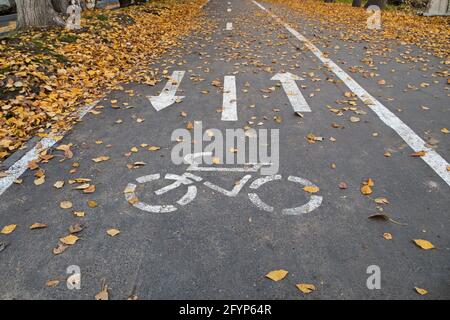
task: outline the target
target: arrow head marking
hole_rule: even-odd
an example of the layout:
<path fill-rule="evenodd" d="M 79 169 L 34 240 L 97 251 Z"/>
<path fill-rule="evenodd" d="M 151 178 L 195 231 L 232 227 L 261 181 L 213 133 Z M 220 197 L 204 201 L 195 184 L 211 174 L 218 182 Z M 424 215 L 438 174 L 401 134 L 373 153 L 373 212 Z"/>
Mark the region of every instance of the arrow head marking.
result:
<path fill-rule="evenodd" d="M 156 111 L 160 111 L 166 108 L 175 103 L 179 102 L 185 98 L 185 96 L 169 96 L 163 95 L 161 96 L 149 96 L 147 97 L 152 105 L 155 109 Z"/>
<path fill-rule="evenodd" d="M 270 79 L 273 80 L 277 80 L 282 82 L 295 81 L 304 80 L 304 79 L 298 76 L 288 72 L 286 73 L 278 73 Z"/>

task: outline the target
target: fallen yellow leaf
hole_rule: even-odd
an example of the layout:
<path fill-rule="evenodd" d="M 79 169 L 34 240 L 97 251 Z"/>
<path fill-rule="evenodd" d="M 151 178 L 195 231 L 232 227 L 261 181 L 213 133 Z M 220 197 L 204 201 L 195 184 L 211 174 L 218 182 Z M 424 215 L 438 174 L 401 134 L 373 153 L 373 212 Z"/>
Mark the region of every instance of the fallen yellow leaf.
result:
<path fill-rule="evenodd" d="M 274 281 L 279 281 L 283 279 L 287 276 L 288 272 L 288 271 L 281 269 L 279 270 L 275 270 L 270 272 L 265 276 L 268 278 Z"/>
<path fill-rule="evenodd" d="M 411 153 L 411 155 L 409 156 L 414 157 L 422 157 L 426 155 L 426 152 L 424 151 L 420 151 L 416 152 Z"/>
<path fill-rule="evenodd" d="M 305 191 L 309 193 L 316 193 L 320 191 L 320 188 L 316 186 L 306 186 L 302 189 Z"/>
<path fill-rule="evenodd" d="M 41 185 L 45 183 L 45 176 L 42 176 L 34 180 L 34 184 L 37 186 Z"/>
<path fill-rule="evenodd" d="M 47 225 L 42 223 L 35 223 L 31 225 L 30 228 L 31 230 L 38 229 L 42 229 L 47 227 Z"/>
<path fill-rule="evenodd" d="M 96 163 L 97 163 L 109 160 L 110 158 L 107 156 L 102 156 L 98 157 L 91 160 L 94 161 Z"/>
<path fill-rule="evenodd" d="M 64 181 L 57 181 L 53 186 L 58 189 L 62 188 L 64 185 Z"/>
<path fill-rule="evenodd" d="M 120 232 L 120 230 L 112 228 L 113 229 L 110 229 L 106 231 L 109 236 L 113 237 L 119 234 Z"/>
<path fill-rule="evenodd" d="M 368 185 L 363 185 L 360 190 L 363 195 L 368 195 L 372 194 L 373 191 L 372 190 L 370 186 Z"/>
<path fill-rule="evenodd" d="M 60 207 L 63 209 L 69 209 L 73 207 L 73 206 L 72 202 L 68 201 L 63 201 L 60 203 Z"/>
<path fill-rule="evenodd" d="M 96 205 L 98 205 L 96 201 L 92 200 L 89 200 L 87 203 L 90 208 L 94 208 L 98 206 Z"/>
<path fill-rule="evenodd" d="M 435 248 L 433 244 L 430 242 L 426 240 L 420 239 L 414 239 L 413 241 L 416 245 L 425 250 L 433 249 Z"/>
<path fill-rule="evenodd" d="M 72 245 L 76 243 L 79 239 L 77 236 L 70 234 L 72 235 L 65 236 L 67 237 L 60 238 L 60 240 L 63 244 L 68 245 Z"/>
<path fill-rule="evenodd" d="M 428 294 L 428 291 L 422 288 L 415 287 L 416 292 L 421 295 L 425 295 Z"/>
<path fill-rule="evenodd" d="M 376 198 L 374 201 L 378 204 L 389 204 L 389 203 L 388 199 L 383 197 L 378 197 L 380 198 Z"/>
<path fill-rule="evenodd" d="M 7 235 L 12 233 L 15 230 L 17 226 L 16 224 L 10 224 L 12 225 L 8 225 L 4 227 L 3 228 L 0 233 L 3 234 Z"/>
<path fill-rule="evenodd" d="M 316 290 L 316 287 L 312 284 L 305 284 L 301 283 L 303 284 L 296 284 L 296 287 L 303 293 L 307 294 L 311 293 L 311 292 Z"/>

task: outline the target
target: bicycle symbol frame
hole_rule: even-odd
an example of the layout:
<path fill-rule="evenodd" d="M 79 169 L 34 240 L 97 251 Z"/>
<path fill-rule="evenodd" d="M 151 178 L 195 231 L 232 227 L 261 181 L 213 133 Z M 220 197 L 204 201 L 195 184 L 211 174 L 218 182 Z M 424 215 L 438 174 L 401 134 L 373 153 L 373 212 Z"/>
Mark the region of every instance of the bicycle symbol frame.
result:
<path fill-rule="evenodd" d="M 210 152 L 188 154 L 184 159 L 186 163 L 190 165 L 182 175 L 167 173 L 163 179 L 175 181 L 173 183 L 153 192 L 159 196 L 182 186 L 187 186 L 187 192 L 176 203 L 180 206 L 185 206 L 194 201 L 197 195 L 197 187 L 195 183 L 203 182 L 203 185 L 228 197 L 236 197 L 253 176 L 251 174 L 247 174 L 239 180 L 231 191 L 227 190 L 208 181 L 203 181 L 203 178 L 189 172 L 256 172 L 262 167 L 269 164 L 259 163 L 252 163 L 246 164 L 242 167 L 233 168 L 221 167 L 199 167 L 200 163 L 195 160 L 207 156 L 212 156 Z M 140 201 L 136 201 L 137 197 L 135 193 L 137 185 L 133 183 L 129 183 L 125 190 L 125 196 L 126 200 L 139 210 L 151 213 L 169 213 L 177 211 L 178 207 L 172 204 L 166 205 L 153 205 Z M 256 191 L 265 184 L 272 181 L 282 180 L 282 176 L 278 174 L 261 177 L 254 180 L 248 187 L 255 192 L 248 193 L 249 200 L 259 209 L 271 213 L 275 211 L 273 207 L 262 201 Z M 312 194 L 308 202 L 301 206 L 282 209 L 282 215 L 300 215 L 311 212 L 319 207 L 323 200 L 322 196 Z M 140 177 L 136 179 L 137 183 L 144 184 L 161 179 L 161 174 L 157 173 Z M 295 176 L 289 176 L 287 180 L 304 186 L 315 186 L 313 183 L 306 179 Z"/>

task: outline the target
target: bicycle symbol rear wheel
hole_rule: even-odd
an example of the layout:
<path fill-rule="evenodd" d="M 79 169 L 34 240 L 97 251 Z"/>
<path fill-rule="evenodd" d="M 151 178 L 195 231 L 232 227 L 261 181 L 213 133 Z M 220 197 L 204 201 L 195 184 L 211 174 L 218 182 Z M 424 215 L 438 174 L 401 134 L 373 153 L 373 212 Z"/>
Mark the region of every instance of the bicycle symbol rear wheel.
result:
<path fill-rule="evenodd" d="M 177 211 L 179 209 L 176 206 L 171 204 L 167 205 L 151 205 L 146 203 L 139 200 L 135 192 L 138 185 L 131 183 L 129 183 L 124 191 L 126 200 L 136 208 L 143 211 L 151 213 L 169 213 Z M 190 184 L 191 182 L 183 177 L 178 175 L 171 174 L 167 174 L 163 179 L 172 180 L 178 181 L 164 188 L 155 191 L 155 194 L 161 195 L 174 189 L 184 184 Z M 181 206 L 186 205 L 190 203 L 196 198 L 197 192 L 197 187 L 193 185 L 189 185 L 186 194 L 180 199 L 176 203 Z M 137 178 L 136 180 L 139 184 L 143 184 L 154 181 L 158 180 L 161 178 L 160 174 L 153 174 Z"/>

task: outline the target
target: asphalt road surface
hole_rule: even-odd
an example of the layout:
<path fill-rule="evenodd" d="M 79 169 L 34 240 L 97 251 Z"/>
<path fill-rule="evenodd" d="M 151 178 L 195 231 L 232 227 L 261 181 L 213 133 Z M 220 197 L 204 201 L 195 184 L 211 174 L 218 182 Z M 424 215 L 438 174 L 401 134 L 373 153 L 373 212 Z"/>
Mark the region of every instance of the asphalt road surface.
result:
<path fill-rule="evenodd" d="M 27 170 L 20 178 L 23 183 L 10 185 L 1 178 L 0 227 L 16 223 L 17 227 L 10 235 L 0 234 L 0 299 L 94 299 L 104 281 L 108 286 L 111 299 L 125 299 L 134 294 L 143 299 L 450 299 L 450 246 L 449 192 L 450 174 L 447 168 L 450 148 L 449 136 L 439 130 L 449 126 L 449 88 L 446 77 L 435 76 L 446 68 L 439 60 L 413 46 L 389 44 L 391 51 L 372 54 L 380 44 L 339 39 L 337 30 L 311 21 L 281 6 L 242 0 L 212 0 L 204 8 L 203 27 L 182 40 L 183 45 L 170 51 L 150 67 L 159 71 L 158 83 L 153 86 L 130 83 L 107 95 L 55 146 L 72 144 L 73 158 L 67 160 L 55 147 L 48 152 L 56 157 L 40 167 L 45 170 L 46 183 L 35 186 L 35 171 Z M 178 142 L 170 140 L 174 130 L 187 128 L 200 120 L 204 129 L 250 129 L 279 130 L 279 169 L 276 176 L 264 176 L 258 171 L 188 171 L 188 164 L 175 165 L 171 159 L 171 150 Z M 59 255 L 52 252 L 74 223 L 84 224 L 84 229 L 75 235 L 80 239 Z M 153 192 L 174 182 L 163 178 L 169 173 L 178 179 L 187 172 L 203 180 L 185 179 L 180 186 L 161 195 Z M 69 290 L 66 284 L 68 266 L 78 266 L 81 272 L 81 290 Z M 372 290 L 367 288 L 367 267 L 377 265 L 381 272 L 381 288 Z M 87 194 L 75 189 L 80 183 L 69 183 L 76 178 L 88 178 L 97 190 Z M 278 269 L 288 270 L 288 277 L 277 282 L 265 278 L 266 273 Z M 294 286 L 300 283 L 314 284 L 317 290 L 307 295 L 302 293 Z M 423 250 L 413 243 L 413 239 L 425 239 L 436 247 L 431 250 Z M 373 181 L 371 195 L 363 195 L 360 188 L 369 178 Z M 368 218 L 375 214 L 385 214 L 398 223 Z M 30 230 L 30 225 L 37 222 L 47 224 L 46 229 Z M 425 288 L 430 293 L 420 297 L 414 287 Z M 25 153 L 9 158 L 5 170 Z M 63 201 L 71 201 L 72 208 L 60 208 Z M 112 237 L 105 231 L 118 229 L 121 233 Z M 58 180 L 66 182 L 60 190 L 53 186 Z M 424 156 L 412 157 L 412 152 L 426 151 Z M 317 186 L 310 193 L 304 190 L 304 185 Z M 46 285 L 49 280 L 60 280 L 56 286 Z M 109 157 L 107 161 L 95 162 L 91 159 Z M 95 201 L 96 207 L 88 207 L 88 201 Z M 84 217 L 77 217 L 74 212 L 84 212 Z M 357 65 L 360 72 L 351 72 Z"/>

